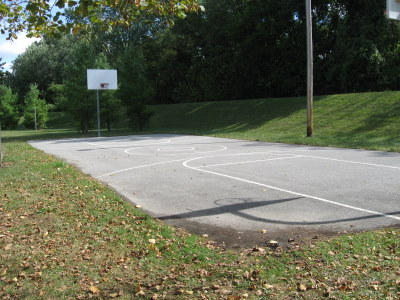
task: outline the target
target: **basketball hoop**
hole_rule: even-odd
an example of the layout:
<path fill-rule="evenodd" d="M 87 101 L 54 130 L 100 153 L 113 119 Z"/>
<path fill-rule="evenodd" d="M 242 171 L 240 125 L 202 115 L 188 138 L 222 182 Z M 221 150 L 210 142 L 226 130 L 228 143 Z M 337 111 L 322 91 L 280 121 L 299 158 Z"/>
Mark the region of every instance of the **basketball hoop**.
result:
<path fill-rule="evenodd" d="M 96 90 L 97 117 L 97 121 L 98 137 L 101 137 L 100 130 L 100 111 L 99 94 L 99 90 L 115 90 L 118 88 L 117 81 L 117 70 L 113 70 L 91 69 L 87 69 L 87 82 L 88 90 Z"/>

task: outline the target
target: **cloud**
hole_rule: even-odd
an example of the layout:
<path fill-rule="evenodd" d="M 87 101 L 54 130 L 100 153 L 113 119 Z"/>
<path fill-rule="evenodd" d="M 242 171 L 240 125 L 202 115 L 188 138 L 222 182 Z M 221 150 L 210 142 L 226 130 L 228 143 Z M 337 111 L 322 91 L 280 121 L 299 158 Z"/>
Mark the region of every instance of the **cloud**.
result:
<path fill-rule="evenodd" d="M 41 40 L 37 38 L 27 38 L 24 34 L 20 34 L 17 39 L 13 41 L 3 40 L 0 41 L 0 57 L 15 57 L 20 54 L 24 52 L 29 45 L 36 41 L 37 41 Z"/>

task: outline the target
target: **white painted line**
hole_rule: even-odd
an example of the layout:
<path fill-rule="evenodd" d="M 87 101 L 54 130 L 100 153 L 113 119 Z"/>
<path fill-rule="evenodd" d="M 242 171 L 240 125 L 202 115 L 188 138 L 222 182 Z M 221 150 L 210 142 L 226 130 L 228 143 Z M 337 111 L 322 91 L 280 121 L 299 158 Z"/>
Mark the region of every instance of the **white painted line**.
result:
<path fill-rule="evenodd" d="M 115 171 L 108 173 L 96 177 L 94 178 L 99 178 L 112 175 L 119 173 L 126 172 L 132 170 L 141 168 L 150 167 L 157 165 L 165 164 L 170 163 L 183 161 L 187 160 L 187 158 L 183 158 L 185 159 L 174 160 L 156 163 L 138 166 L 133 167 Z M 255 152 L 251 153 L 252 152 L 248 153 L 228 154 L 223 155 L 219 155 L 200 157 L 195 158 L 193 159 L 208 158 L 220 157 L 233 156 L 244 155 L 263 154 L 270 154 L 267 152 Z M 276 155 L 281 155 L 279 154 L 273 154 Z"/>
<path fill-rule="evenodd" d="M 162 152 L 163 151 L 179 152 L 184 151 L 191 151 L 197 149 L 194 147 L 165 147 L 163 148 L 159 148 L 155 150 Z"/>
<path fill-rule="evenodd" d="M 104 143 L 102 144 L 98 143 L 94 143 L 86 142 L 87 144 L 98 147 L 103 147 L 101 148 L 108 147 L 128 147 L 144 140 L 138 140 L 136 141 L 132 141 L 131 143 L 123 144 L 109 143 Z M 170 140 L 160 142 L 147 144 L 139 144 L 134 147 L 137 148 L 149 146 L 155 146 L 164 144 L 169 143 L 172 141 Z M 134 149 L 133 147 L 132 149 Z"/>
<path fill-rule="evenodd" d="M 268 188 L 271 189 L 287 193 L 312 199 L 320 201 L 351 209 L 374 215 L 379 215 L 385 217 L 394 219 L 400 221 L 400 217 L 394 216 L 379 212 L 368 210 L 361 208 L 341 203 L 326 199 L 309 195 L 288 190 L 276 187 L 245 179 L 224 174 L 202 169 L 189 166 L 188 163 L 198 159 L 205 158 L 203 157 L 196 158 L 190 159 L 183 162 L 183 166 L 184 166 L 190 169 L 215 175 L 220 176 L 239 181 Z"/>
<path fill-rule="evenodd" d="M 291 159 L 301 157 L 303 156 L 299 155 L 298 156 L 284 157 L 276 158 L 261 160 L 244 161 L 232 163 L 228 163 L 209 165 L 201 166 L 201 168 L 215 167 L 218 166 L 234 165 L 241 164 L 253 163 L 260 162 L 273 161 L 280 160 Z"/>
<path fill-rule="evenodd" d="M 59 146 L 61 147 L 54 147 L 38 146 L 36 145 L 34 146 L 38 148 L 36 149 L 45 150 L 66 150 L 68 151 L 70 149 L 86 149 L 88 148 L 83 146 L 77 147 L 79 146 L 73 147 L 69 147 L 71 146 L 67 147 L 63 146 L 64 147 Z"/>
<path fill-rule="evenodd" d="M 329 158 L 313 156 L 306 155 L 302 155 L 300 156 L 311 158 L 325 160 L 335 161 L 339 162 L 343 162 L 347 163 L 364 165 L 376 167 L 388 168 L 395 169 L 400 169 L 400 167 L 384 165 L 377 164 L 367 163 L 362 162 L 345 160 Z"/>
<path fill-rule="evenodd" d="M 150 167 L 158 165 L 166 164 L 170 163 L 183 161 L 187 159 L 186 158 L 184 159 L 167 161 L 156 163 L 144 165 L 137 166 L 116 171 L 108 173 L 96 177 L 94 177 L 98 179 L 106 176 L 110 176 L 119 173 L 126 172 L 131 170 L 143 168 Z"/>
<path fill-rule="evenodd" d="M 178 153 L 160 153 L 160 155 L 174 155 L 195 154 L 212 153 L 227 150 L 227 147 L 218 145 L 211 145 L 208 147 L 220 147 L 220 149 L 215 150 L 201 151 Z M 147 153 L 142 153 L 134 152 L 133 150 L 137 149 L 141 149 L 141 147 L 135 147 L 125 150 L 124 152 L 128 154 L 141 155 L 154 155 L 156 154 L 152 152 L 151 148 L 146 150 L 151 151 Z M 154 150 L 153 149 L 154 152 L 158 149 Z M 153 145 L 148 145 L 151 146 Z"/>

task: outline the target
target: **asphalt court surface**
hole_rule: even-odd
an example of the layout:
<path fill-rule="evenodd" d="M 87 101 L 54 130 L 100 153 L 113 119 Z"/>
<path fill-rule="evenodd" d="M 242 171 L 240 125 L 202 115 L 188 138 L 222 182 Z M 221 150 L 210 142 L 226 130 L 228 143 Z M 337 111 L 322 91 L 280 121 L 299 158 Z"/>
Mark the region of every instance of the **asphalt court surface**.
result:
<path fill-rule="evenodd" d="M 400 153 L 303 146 L 185 135 L 140 135 L 134 136 L 35 141 L 30 142 L 31 145 L 75 165 L 84 172 L 107 184 L 154 216 L 173 225 L 177 220 L 228 228 L 240 231 L 278 230 L 292 228 L 310 228 L 333 232 L 366 230 L 400 224 Z"/>

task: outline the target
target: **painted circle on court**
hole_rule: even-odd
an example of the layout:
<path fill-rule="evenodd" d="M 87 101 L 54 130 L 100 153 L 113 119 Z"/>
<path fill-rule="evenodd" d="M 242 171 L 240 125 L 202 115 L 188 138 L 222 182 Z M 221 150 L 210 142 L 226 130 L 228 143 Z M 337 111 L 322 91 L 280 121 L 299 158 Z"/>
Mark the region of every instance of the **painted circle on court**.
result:
<path fill-rule="evenodd" d="M 123 151 L 128 154 L 143 155 L 174 155 L 193 154 L 212 153 L 226 150 L 227 147 L 219 145 L 198 144 L 191 146 L 184 145 L 180 145 L 165 147 L 155 146 L 137 147 L 131 148 Z"/>

